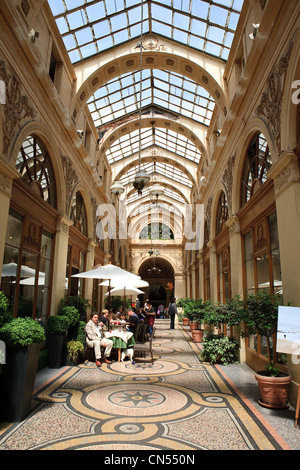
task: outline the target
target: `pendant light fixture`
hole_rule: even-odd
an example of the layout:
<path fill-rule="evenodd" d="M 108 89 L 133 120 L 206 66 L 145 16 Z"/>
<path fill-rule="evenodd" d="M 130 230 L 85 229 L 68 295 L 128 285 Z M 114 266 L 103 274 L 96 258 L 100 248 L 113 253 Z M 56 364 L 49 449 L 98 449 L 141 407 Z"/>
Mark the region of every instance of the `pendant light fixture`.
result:
<path fill-rule="evenodd" d="M 135 177 L 133 184 L 134 188 L 137 190 L 139 195 L 142 195 L 143 188 L 147 185 L 150 180 L 150 177 L 145 170 L 141 168 L 141 128 L 142 106 L 142 55 L 143 43 L 142 45 L 143 37 L 143 0 L 141 0 L 141 30 L 140 45 L 139 43 L 140 49 L 140 92 L 139 115 L 139 169 Z"/>
<path fill-rule="evenodd" d="M 118 198 L 119 195 L 124 193 L 125 189 L 121 181 L 116 181 L 111 187 L 110 189 L 111 193 L 115 194 Z"/>
<path fill-rule="evenodd" d="M 152 203 L 157 204 L 158 202 L 158 197 L 164 194 L 164 188 L 158 184 L 156 184 L 150 189 L 149 194 L 150 192 L 150 197 L 152 201 Z"/>

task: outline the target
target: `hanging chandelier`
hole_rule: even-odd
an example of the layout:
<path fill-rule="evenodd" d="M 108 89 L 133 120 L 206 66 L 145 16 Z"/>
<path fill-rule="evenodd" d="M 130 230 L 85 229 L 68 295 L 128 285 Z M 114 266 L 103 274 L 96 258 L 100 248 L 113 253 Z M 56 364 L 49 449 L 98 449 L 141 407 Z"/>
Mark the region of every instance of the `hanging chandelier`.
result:
<path fill-rule="evenodd" d="M 150 177 L 145 170 L 141 168 L 141 128 L 142 106 L 142 55 L 143 43 L 142 45 L 143 37 L 143 0 L 141 2 L 141 30 L 140 45 L 139 43 L 140 49 L 140 89 L 139 112 L 139 169 L 135 177 L 133 184 L 134 188 L 137 190 L 139 195 L 142 195 L 142 191 L 147 184 L 150 180 Z"/>
<path fill-rule="evenodd" d="M 111 187 L 110 189 L 111 193 L 115 194 L 117 197 L 122 194 L 124 193 L 125 189 L 123 185 L 120 181 L 116 181 Z"/>
<path fill-rule="evenodd" d="M 164 188 L 161 186 L 157 184 L 156 184 L 150 189 L 149 194 L 150 192 L 150 199 L 151 199 L 153 204 L 157 204 L 158 202 L 158 197 L 164 194 Z"/>
<path fill-rule="evenodd" d="M 149 274 L 159 275 L 160 274 L 162 270 L 157 266 L 156 267 L 155 259 L 154 257 L 154 262 L 153 266 L 154 267 L 148 268 L 148 270 L 147 270 Z"/>

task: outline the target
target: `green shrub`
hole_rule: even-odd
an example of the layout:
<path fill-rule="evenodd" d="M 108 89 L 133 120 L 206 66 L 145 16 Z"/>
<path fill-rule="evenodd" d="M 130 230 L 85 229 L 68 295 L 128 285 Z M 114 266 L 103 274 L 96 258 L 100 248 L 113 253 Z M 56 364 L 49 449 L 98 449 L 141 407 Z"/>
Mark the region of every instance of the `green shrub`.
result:
<path fill-rule="evenodd" d="M 48 318 L 47 325 L 47 334 L 63 334 L 61 335 L 66 334 L 66 332 L 69 326 L 69 319 L 67 316 L 63 315 L 54 315 L 56 316 L 51 316 Z"/>
<path fill-rule="evenodd" d="M 69 325 L 67 326 L 71 327 L 75 326 L 79 321 L 80 317 L 80 315 L 77 309 L 73 306 L 62 306 L 58 311 L 58 315 L 61 316 L 65 316 L 67 317 L 69 321 Z"/>
<path fill-rule="evenodd" d="M 86 299 L 80 296 L 67 296 L 67 297 L 60 300 L 58 308 L 58 314 L 60 314 L 60 310 L 65 307 L 68 306 L 72 306 L 76 308 L 78 310 L 80 319 L 83 321 L 87 321 L 87 314 L 86 314 L 88 309 L 92 308 L 89 300 Z"/>
<path fill-rule="evenodd" d="M 9 312 L 8 311 L 9 303 L 7 298 L 3 292 L 1 290 L 0 293 L 0 328 L 6 323 L 7 323 L 12 320 L 13 317 L 11 313 Z"/>
<path fill-rule="evenodd" d="M 84 348 L 83 344 L 79 341 L 72 340 L 67 343 L 68 357 L 75 363 L 77 363 L 80 357 L 83 353 L 84 352 Z"/>
<path fill-rule="evenodd" d="M 4 341 L 6 345 L 19 346 L 27 346 L 33 343 L 41 343 L 45 341 L 45 332 L 43 327 L 36 321 L 30 317 L 24 318 L 13 318 L 10 322 L 5 324 L 0 330 L 0 338 Z"/>
<path fill-rule="evenodd" d="M 233 338 L 225 336 L 221 334 L 218 335 L 214 334 L 208 334 L 203 340 L 203 348 L 201 356 L 201 359 L 211 363 L 212 364 L 218 363 L 222 363 L 223 365 L 235 362 L 237 361 L 238 342 Z"/>

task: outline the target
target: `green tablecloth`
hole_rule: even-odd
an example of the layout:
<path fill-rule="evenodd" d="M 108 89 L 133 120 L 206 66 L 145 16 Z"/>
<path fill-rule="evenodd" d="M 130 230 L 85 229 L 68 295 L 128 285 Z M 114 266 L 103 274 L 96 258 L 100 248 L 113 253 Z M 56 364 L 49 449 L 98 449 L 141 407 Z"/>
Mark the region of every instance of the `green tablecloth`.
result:
<path fill-rule="evenodd" d="M 121 348 L 122 349 L 132 348 L 134 346 L 135 342 L 133 335 L 127 342 L 126 342 L 121 339 L 122 338 L 112 336 L 112 337 L 108 338 L 111 339 L 113 342 L 113 347 L 119 349 Z"/>
<path fill-rule="evenodd" d="M 109 333 L 104 336 L 113 341 L 113 347 L 117 349 L 125 349 L 134 347 L 135 341 L 133 334 L 127 341 L 127 342 L 118 336 L 113 336 L 113 334 Z"/>

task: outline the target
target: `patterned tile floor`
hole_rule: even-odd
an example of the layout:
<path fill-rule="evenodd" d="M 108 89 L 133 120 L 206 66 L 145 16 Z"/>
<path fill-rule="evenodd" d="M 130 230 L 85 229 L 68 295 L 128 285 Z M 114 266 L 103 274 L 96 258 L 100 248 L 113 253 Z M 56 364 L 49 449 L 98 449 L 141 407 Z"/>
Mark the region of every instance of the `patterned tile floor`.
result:
<path fill-rule="evenodd" d="M 286 450 L 300 448 L 299 430 L 293 428 L 293 420 L 288 420 L 287 425 L 293 434 L 292 447 L 282 436 L 276 422 L 273 427 L 270 422 L 235 384 L 234 379 L 238 376 L 237 369 L 210 365 L 199 361 L 199 345 L 190 340 L 189 330 L 177 325 L 175 330 L 170 330 L 168 320 L 156 320 L 156 332 L 153 344 L 155 360 L 153 366 L 148 357 L 138 357 L 134 365 L 129 360 L 120 363 L 104 364 L 100 369 L 90 362 L 76 367 L 66 367 L 56 371 L 43 370 L 38 375 L 33 400 L 32 413 L 21 423 L 1 423 L 0 428 L 0 450 L 65 450 L 78 449 L 82 450 L 131 451 L 139 450 L 154 451 L 193 452 L 199 450 Z"/>

